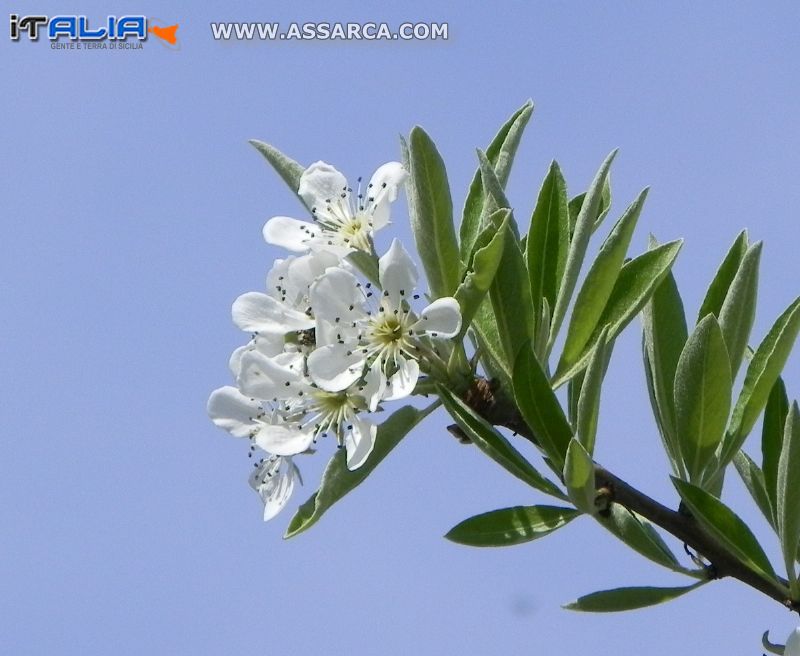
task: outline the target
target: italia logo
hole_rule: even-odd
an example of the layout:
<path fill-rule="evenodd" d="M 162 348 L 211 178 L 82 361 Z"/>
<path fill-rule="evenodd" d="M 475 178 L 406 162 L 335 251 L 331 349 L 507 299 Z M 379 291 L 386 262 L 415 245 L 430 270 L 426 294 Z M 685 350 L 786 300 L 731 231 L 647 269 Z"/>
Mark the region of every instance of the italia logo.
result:
<path fill-rule="evenodd" d="M 18 42 L 23 34 L 31 41 L 38 41 L 41 36 L 51 41 L 57 41 L 63 38 L 74 42 L 129 41 L 139 42 L 146 41 L 151 33 L 166 45 L 177 47 L 179 43 L 176 35 L 178 24 L 166 26 L 149 24 L 149 19 L 142 15 L 108 16 L 105 21 L 91 22 L 86 15 L 62 15 L 49 17 L 44 15 L 26 15 L 10 14 L 10 39 Z"/>

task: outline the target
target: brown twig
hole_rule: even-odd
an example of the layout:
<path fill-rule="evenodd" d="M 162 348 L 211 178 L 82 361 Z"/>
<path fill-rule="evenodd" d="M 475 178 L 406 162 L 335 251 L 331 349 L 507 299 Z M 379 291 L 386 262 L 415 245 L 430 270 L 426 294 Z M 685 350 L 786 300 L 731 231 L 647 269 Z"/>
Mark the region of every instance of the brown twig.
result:
<path fill-rule="evenodd" d="M 770 597 L 792 611 L 800 612 L 800 603 L 787 597 L 786 590 L 788 584 L 784 579 L 767 580 L 746 566 L 710 533 L 689 513 L 670 509 L 632 486 L 600 465 L 595 465 L 596 490 L 603 494 L 606 507 L 612 503 L 616 503 L 645 518 L 693 549 L 710 563 L 708 567 L 710 578 L 734 578 Z M 477 379 L 464 400 L 486 420 L 494 425 L 506 427 L 537 445 L 537 440 L 515 407 L 503 401 L 495 393 L 497 389 L 483 379 Z"/>

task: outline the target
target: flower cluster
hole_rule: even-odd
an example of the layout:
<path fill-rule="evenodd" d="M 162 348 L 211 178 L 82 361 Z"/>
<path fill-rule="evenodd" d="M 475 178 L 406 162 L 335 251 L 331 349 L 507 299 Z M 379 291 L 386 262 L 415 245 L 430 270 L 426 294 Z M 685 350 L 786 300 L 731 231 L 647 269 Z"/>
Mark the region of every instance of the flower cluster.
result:
<path fill-rule="evenodd" d="M 377 258 L 372 234 L 389 223 L 390 207 L 407 175 L 401 164 L 391 161 L 378 169 L 364 190 L 349 187 L 343 175 L 325 162 L 317 162 L 302 173 L 298 193 L 312 213 L 313 223 L 281 216 L 270 219 L 262 231 L 267 242 L 298 253 L 276 261 L 266 277 L 266 292 L 247 292 L 235 300 L 232 310 L 234 324 L 252 335 L 249 342 L 232 353 L 229 366 L 236 384 L 216 389 L 209 398 L 208 411 L 213 422 L 233 435 L 251 440 L 250 456 L 258 450 L 265 455 L 257 460 L 250 482 L 264 502 L 264 520 L 274 517 L 288 500 L 300 475 L 293 456 L 311 452 L 319 439 L 330 435 L 346 452 L 347 467 L 355 470 L 367 460 L 374 446 L 377 428 L 371 416 L 382 409 L 381 403 L 410 396 L 421 374 L 445 366 L 435 349 L 436 340 L 450 338 L 459 333 L 461 318 L 457 301 L 451 297 L 437 299 L 418 311 L 417 267 L 399 241 L 394 240 L 386 253 Z M 378 278 L 375 284 L 363 280 L 347 256 L 358 249 L 377 260 Z"/>

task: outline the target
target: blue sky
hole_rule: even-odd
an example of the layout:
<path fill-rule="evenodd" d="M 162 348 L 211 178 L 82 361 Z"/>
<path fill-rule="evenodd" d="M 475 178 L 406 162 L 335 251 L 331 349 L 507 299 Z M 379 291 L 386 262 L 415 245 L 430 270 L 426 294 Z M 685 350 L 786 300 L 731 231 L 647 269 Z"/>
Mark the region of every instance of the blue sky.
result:
<path fill-rule="evenodd" d="M 563 611 L 559 605 L 592 590 L 620 585 L 682 583 L 619 545 L 585 517 L 541 542 L 504 550 L 469 550 L 441 539 L 450 526 L 477 512 L 540 500 L 475 451 L 448 437 L 443 416 L 430 417 L 367 481 L 309 532 L 287 542 L 280 539 L 291 511 L 263 525 L 258 500 L 247 486 L 246 446 L 213 427 L 204 412 L 210 390 L 228 382 L 227 356 L 243 337 L 230 322 L 229 305 L 243 291 L 258 290 L 277 251 L 261 242 L 260 228 L 270 215 L 298 213 L 297 201 L 245 141 L 263 138 L 304 163 L 324 158 L 355 178 L 398 156 L 398 136 L 419 123 L 434 137 L 447 163 L 456 208 L 460 208 L 476 161 L 473 148 L 486 145 L 501 122 L 530 96 L 537 105 L 508 189 L 519 220 L 524 223 L 551 158 L 558 159 L 574 194 L 583 189 L 608 150 L 621 148 L 612 173 L 616 215 L 646 185 L 652 186 L 634 247 L 644 249 L 647 233 L 687 240 L 675 269 L 690 317 L 722 255 L 741 227 L 765 243 L 755 338 L 798 293 L 797 229 L 800 95 L 797 3 L 503 2 L 483 6 L 417 1 L 381 8 L 350 2 L 185 4 L 82 1 L 71 5 L 41 1 L 23 11 L 72 11 L 94 17 L 133 11 L 180 24 L 181 50 L 172 52 L 151 40 L 141 52 L 58 52 L 41 43 L 0 41 L 3 179 L 0 252 L 0 337 L 3 449 L 0 459 L 0 651 L 11 654 L 282 653 L 300 654 L 581 653 L 695 653 L 702 638 L 704 654 L 759 653 L 759 635 L 769 627 L 782 640 L 793 620 L 773 602 L 726 580 L 665 606 L 624 615 L 590 616 Z M 648 405 L 638 350 L 638 324 L 618 341 L 604 392 L 597 457 L 616 472 L 671 504 L 675 502 Z M 211 39 L 210 20 L 301 21 L 448 21 L 451 40 L 431 43 L 218 43 Z M 778 553 L 733 476 L 727 499 L 760 529 L 771 556 Z M 311 495 L 325 459 L 302 461 L 306 483 L 292 505 Z M 387 237 L 411 238 L 401 210 Z M 799 386 L 796 355 L 785 372 L 791 395 Z"/>

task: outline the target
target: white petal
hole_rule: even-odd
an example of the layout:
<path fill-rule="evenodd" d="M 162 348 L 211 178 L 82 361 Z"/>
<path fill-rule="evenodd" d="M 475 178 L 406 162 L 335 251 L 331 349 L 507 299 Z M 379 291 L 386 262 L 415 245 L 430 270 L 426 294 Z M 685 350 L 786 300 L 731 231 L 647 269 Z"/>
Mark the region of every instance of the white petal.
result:
<path fill-rule="evenodd" d="M 419 365 L 417 361 L 413 359 L 408 359 L 400 357 L 398 360 L 398 370 L 391 377 L 389 381 L 388 393 L 384 398 L 387 400 L 395 400 L 407 397 L 412 393 L 419 377 Z"/>
<path fill-rule="evenodd" d="M 373 198 L 371 211 L 374 231 L 382 228 L 389 222 L 390 214 L 390 204 L 396 200 L 399 186 L 407 179 L 408 173 L 399 162 L 389 162 L 378 168 L 371 179 L 367 191 L 367 198 Z"/>
<path fill-rule="evenodd" d="M 236 437 L 249 437 L 258 425 L 254 418 L 264 413 L 258 402 L 240 393 L 238 389 L 230 386 L 226 386 L 213 391 L 209 398 L 207 406 L 207 412 L 215 425 L 226 430 Z"/>
<path fill-rule="evenodd" d="M 304 330 L 314 327 L 314 318 L 307 316 L 304 312 L 292 309 L 275 298 L 259 292 L 249 292 L 237 297 L 232 307 L 232 315 L 233 321 L 240 329 L 252 332 L 278 333 L 283 334 L 296 330 Z"/>
<path fill-rule="evenodd" d="M 285 281 L 287 277 L 289 266 L 296 256 L 291 256 L 284 259 L 276 259 L 267 274 L 266 281 L 266 288 L 269 295 L 277 299 L 284 295 L 281 290 L 285 287 Z"/>
<path fill-rule="evenodd" d="M 253 348 L 250 343 L 234 350 L 229 359 L 229 368 L 234 378 L 237 378 L 241 369 L 241 359 L 244 353 L 245 353 Z"/>
<path fill-rule="evenodd" d="M 366 316 L 363 307 L 364 296 L 359 287 L 358 279 L 351 273 L 341 268 L 337 267 L 328 269 L 311 287 L 310 298 L 315 316 L 332 324 L 347 324 Z"/>
<path fill-rule="evenodd" d="M 387 380 L 377 360 L 375 364 L 369 368 L 364 378 L 365 382 L 364 388 L 360 391 L 362 395 L 366 400 L 370 412 L 374 412 L 383 398 L 387 388 Z"/>
<path fill-rule="evenodd" d="M 351 350 L 349 345 L 336 343 L 317 348 L 307 357 L 307 364 L 309 376 L 318 386 L 327 391 L 342 391 L 357 381 L 362 375 L 365 362 L 363 353 Z"/>
<path fill-rule="evenodd" d="M 299 391 L 306 392 L 307 384 L 303 381 L 302 374 L 295 366 L 283 365 L 275 359 L 267 357 L 255 350 L 242 354 L 240 372 L 237 378 L 237 383 L 242 393 L 256 398 L 269 400 L 291 398 L 297 395 Z"/>
<path fill-rule="evenodd" d="M 267 243 L 279 246 L 295 252 L 303 252 L 309 249 L 308 242 L 319 234 L 320 230 L 316 224 L 284 216 L 270 218 L 264 226 L 262 232 L 264 238 Z"/>
<path fill-rule="evenodd" d="M 250 485 L 260 496 L 264 505 L 264 522 L 274 518 L 286 504 L 291 496 L 296 480 L 300 480 L 299 471 L 290 458 L 271 458 L 263 462 L 250 476 Z"/>
<path fill-rule="evenodd" d="M 262 449 L 272 454 L 283 456 L 290 456 L 305 452 L 311 446 L 314 435 L 313 429 L 306 431 L 280 424 L 262 425 L 255 437 L 256 444 Z"/>
<path fill-rule="evenodd" d="M 256 350 L 268 357 L 274 357 L 284 352 L 285 344 L 285 340 L 282 334 L 261 333 L 255 337 L 245 345 L 234 350 L 229 359 L 229 368 L 235 379 L 241 371 L 241 359 L 245 352 Z"/>
<path fill-rule="evenodd" d="M 307 296 L 310 285 L 325 272 L 328 268 L 336 266 L 340 261 L 338 257 L 332 253 L 324 251 L 310 253 L 293 259 L 288 267 L 284 286 L 289 297 Z"/>
<path fill-rule="evenodd" d="M 330 202 L 336 201 L 347 188 L 347 180 L 339 171 L 332 166 L 322 161 L 318 161 L 307 168 L 301 176 L 298 193 L 311 211 L 318 207 L 324 207 Z"/>
<path fill-rule="evenodd" d="M 401 297 L 409 297 L 416 286 L 418 275 L 415 264 L 399 240 L 394 239 L 388 251 L 379 260 L 379 278 L 384 294 L 388 293 L 392 303 L 392 307 L 398 307 Z"/>
<path fill-rule="evenodd" d="M 788 637 L 786 642 L 784 656 L 800 656 L 800 627 L 794 629 Z"/>
<path fill-rule="evenodd" d="M 344 440 L 347 453 L 347 465 L 349 470 L 354 470 L 362 466 L 374 448 L 377 428 L 373 423 L 368 420 L 359 418 L 354 418 L 352 422 L 352 429 L 345 434 Z"/>
<path fill-rule="evenodd" d="M 461 325 L 461 316 L 459 304 L 453 297 L 444 297 L 436 300 L 425 308 L 420 314 L 420 318 L 411 328 L 416 333 L 423 332 L 431 337 L 448 338 L 455 336 L 459 332 Z"/>

